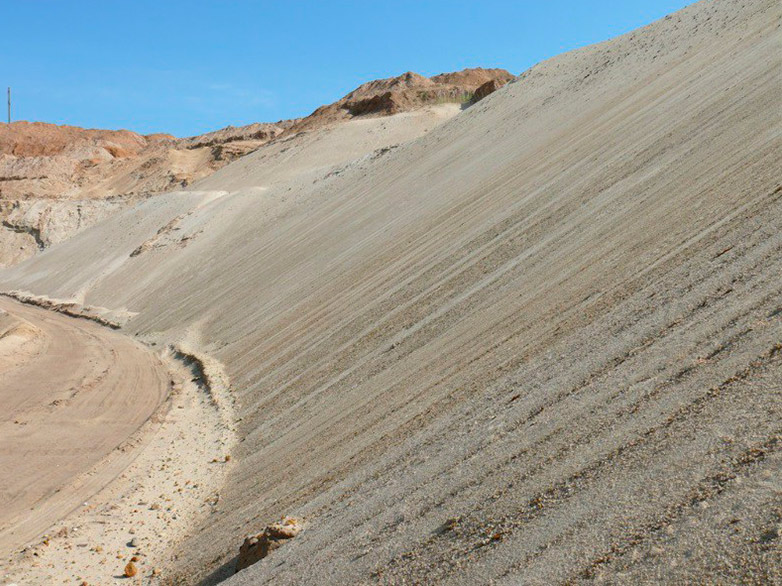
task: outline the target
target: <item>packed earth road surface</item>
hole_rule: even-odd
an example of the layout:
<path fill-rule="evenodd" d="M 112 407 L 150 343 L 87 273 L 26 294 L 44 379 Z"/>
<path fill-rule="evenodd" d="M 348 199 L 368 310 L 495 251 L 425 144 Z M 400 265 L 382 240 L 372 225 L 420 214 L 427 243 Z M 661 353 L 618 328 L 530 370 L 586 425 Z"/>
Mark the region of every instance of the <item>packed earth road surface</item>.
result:
<path fill-rule="evenodd" d="M 166 367 L 155 355 L 133 340 L 89 320 L 75 318 L 0 297 L 0 437 L 4 438 L 0 446 L 0 552 L 8 552 L 35 537 L 111 481 L 132 460 L 135 450 L 122 448 L 107 458 L 146 422 L 165 398 L 170 387 Z"/>

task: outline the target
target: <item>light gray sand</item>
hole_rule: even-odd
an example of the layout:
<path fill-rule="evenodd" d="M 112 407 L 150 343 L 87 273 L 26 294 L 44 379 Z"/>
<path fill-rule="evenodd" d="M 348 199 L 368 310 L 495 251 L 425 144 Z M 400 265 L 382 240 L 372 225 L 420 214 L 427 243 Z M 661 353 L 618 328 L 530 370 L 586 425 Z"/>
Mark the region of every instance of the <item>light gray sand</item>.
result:
<path fill-rule="evenodd" d="M 210 582 L 229 576 L 242 538 L 284 515 L 303 516 L 307 530 L 271 556 L 233 578 L 229 584 L 482 583 L 775 583 L 782 574 L 780 527 L 782 520 L 782 249 L 780 4 L 772 0 L 705 1 L 630 35 L 552 59 L 414 142 L 318 173 L 259 180 L 243 159 L 216 174 L 200 189 L 229 191 L 208 203 L 183 193 L 154 198 L 1 275 L 0 287 L 66 298 L 80 291 L 88 303 L 138 312 L 124 331 L 167 341 L 196 331 L 204 352 L 223 362 L 232 381 L 239 421 L 236 462 L 218 507 L 179 548 L 179 568 L 191 582 L 212 572 Z M 130 253 L 179 216 L 178 239 L 131 257 Z"/>

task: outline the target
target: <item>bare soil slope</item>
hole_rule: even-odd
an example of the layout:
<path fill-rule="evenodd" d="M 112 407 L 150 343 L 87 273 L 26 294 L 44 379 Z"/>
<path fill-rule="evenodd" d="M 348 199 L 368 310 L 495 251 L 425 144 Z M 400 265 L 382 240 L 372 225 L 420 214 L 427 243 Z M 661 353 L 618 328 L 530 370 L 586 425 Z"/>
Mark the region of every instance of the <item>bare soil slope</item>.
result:
<path fill-rule="evenodd" d="M 235 467 L 214 511 L 180 548 L 177 571 L 189 582 L 230 578 L 242 538 L 287 514 L 305 518 L 305 531 L 270 556 L 229 579 L 228 584 L 483 583 L 773 583 L 781 581 L 782 347 L 782 138 L 780 134 L 780 4 L 773 0 L 703 1 L 636 32 L 548 60 L 417 140 L 346 162 L 332 172 L 277 181 L 237 162 L 206 180 L 219 197 L 197 206 L 181 192 L 151 199 L 0 275 L 0 286 L 67 298 L 79 292 L 90 303 L 140 312 L 124 329 L 151 339 L 170 340 L 197 332 L 203 350 L 223 362 L 232 380 L 239 422 Z M 130 255 L 178 217 L 179 233 L 194 237 Z M 284 151 L 274 155 L 284 174 Z"/>
<path fill-rule="evenodd" d="M 115 433 L 111 438 L 119 442 L 132 428 L 105 425 L 114 405 L 133 404 L 126 414 L 131 420 L 145 409 L 143 397 L 150 387 L 137 392 L 131 380 L 121 381 L 123 359 L 114 369 L 90 346 L 66 334 L 89 323 L 80 320 L 40 335 L 44 328 L 27 327 L 11 314 L 0 313 L 0 403 L 10 418 L 23 418 L 24 439 L 13 438 L 8 448 L 8 493 L 14 518 L 0 533 L 0 578 L 23 584 L 68 580 L 115 584 L 127 559 L 135 555 L 146 579 L 154 567 L 168 564 L 179 555 L 173 548 L 217 502 L 228 463 L 223 461 L 235 435 L 230 396 L 223 399 L 228 377 L 207 375 L 209 388 L 188 388 L 190 378 L 197 373 L 179 373 L 181 358 L 172 367 L 173 400 L 151 415 L 156 424 L 129 439 L 130 444 L 144 446 L 140 458 L 133 460 L 139 450 L 116 449 L 107 456 L 111 463 L 88 471 L 90 462 L 80 458 L 59 462 L 71 450 L 28 449 L 25 439 L 43 442 L 58 436 L 38 409 L 23 413 L 15 401 L 32 384 L 31 396 L 45 397 L 71 379 L 74 392 L 89 390 L 90 377 L 79 378 L 84 365 L 105 370 L 102 382 L 114 387 L 89 396 L 97 401 L 110 391 L 112 400 L 97 411 L 90 401 L 74 403 L 66 415 L 59 411 L 57 416 L 78 421 L 76 428 L 88 435 L 95 424 Z M 269 190 L 284 184 L 287 195 L 293 187 L 316 185 L 357 165 L 364 165 L 432 129 L 461 111 L 458 104 L 443 104 L 387 117 L 356 120 L 292 137 L 255 154 L 233 172 L 234 181 L 241 176 L 242 194 L 267 214 L 270 222 L 301 202 L 301 196 L 269 201 L 264 197 Z M 82 283 L 63 302 L 20 293 L 15 295 L 70 314 L 99 316 L 106 324 L 124 324 L 134 313 L 114 305 L 115 311 L 81 305 L 89 291 L 132 259 L 165 257 L 198 242 L 229 190 L 210 190 L 207 179 L 202 186 L 153 200 L 122 221 L 130 224 L 113 234 L 108 252 L 104 233 L 94 232 L 104 243 L 93 243 L 108 255 L 98 254 L 89 260 L 73 257 L 74 277 Z M 198 354 L 199 328 L 185 324 L 183 335 L 161 337 L 152 332 L 143 338 L 159 348 L 195 346 Z M 63 443 L 86 439 L 65 426 Z M 97 331 L 94 339 L 112 351 L 113 346 Z M 93 458 L 106 446 L 98 444 L 84 453 Z M 132 460 L 134 464 L 106 487 L 107 483 Z M 126 546 L 134 535 L 143 550 Z M 40 318 L 41 309 L 21 308 Z M 230 188 L 229 178 L 216 179 L 223 187 Z M 87 497 L 90 504 L 68 512 Z M 222 372 L 218 363 L 205 356 L 204 360 Z M 24 468 L 24 474 L 10 472 L 17 467 Z M 43 342 L 55 336 L 57 344 Z M 139 242 L 139 233 L 149 236 Z M 14 368 L 21 361 L 25 369 Z"/>
<path fill-rule="evenodd" d="M 505 70 L 475 68 L 428 78 L 412 73 L 364 84 L 337 102 L 318 109 L 306 118 L 225 128 L 197 136 L 179 139 L 163 134 L 143 136 L 127 130 L 99 130 L 24 121 L 0 125 L 0 267 L 13 265 L 70 236 L 149 195 L 187 186 L 231 162 L 280 137 L 295 139 L 303 134 L 345 122 L 359 116 L 386 116 L 440 103 L 469 101 L 477 87 L 489 81 L 502 85 L 514 77 Z"/>

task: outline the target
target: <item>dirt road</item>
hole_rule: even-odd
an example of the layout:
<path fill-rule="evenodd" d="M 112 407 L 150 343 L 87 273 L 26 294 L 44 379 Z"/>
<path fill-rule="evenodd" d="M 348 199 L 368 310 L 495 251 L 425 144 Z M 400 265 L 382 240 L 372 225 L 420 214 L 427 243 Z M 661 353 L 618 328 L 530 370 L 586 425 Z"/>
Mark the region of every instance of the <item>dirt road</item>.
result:
<path fill-rule="evenodd" d="M 87 499 L 116 476 L 135 456 L 136 450 L 123 443 L 147 421 L 169 392 L 167 371 L 158 358 L 131 339 L 87 320 L 74 318 L 0 297 L 0 310 L 5 310 L 0 329 L 0 494 L 0 553 L 4 554 L 32 539 Z"/>

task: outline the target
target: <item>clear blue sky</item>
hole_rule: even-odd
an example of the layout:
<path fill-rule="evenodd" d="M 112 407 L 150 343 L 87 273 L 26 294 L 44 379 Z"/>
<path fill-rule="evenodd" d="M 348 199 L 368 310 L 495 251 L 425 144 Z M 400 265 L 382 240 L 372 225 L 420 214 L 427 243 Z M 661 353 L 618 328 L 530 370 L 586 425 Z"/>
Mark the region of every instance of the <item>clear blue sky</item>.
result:
<path fill-rule="evenodd" d="M 158 0 L 44 1 L 0 0 L 0 87 L 12 86 L 15 118 L 103 128 L 128 128 L 142 133 L 167 132 L 183 137 L 226 126 L 304 116 L 320 105 L 332 102 L 363 82 L 412 70 L 427 75 L 475 66 L 504 67 L 516 75 L 541 60 L 570 49 L 604 40 L 651 22 L 691 2 L 683 0 L 551 0 L 517 1 L 481 0 L 354 2 L 303 1 L 238 1 Z"/>

